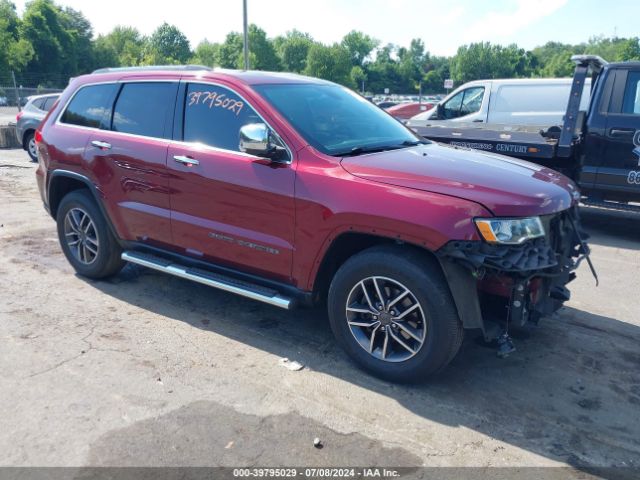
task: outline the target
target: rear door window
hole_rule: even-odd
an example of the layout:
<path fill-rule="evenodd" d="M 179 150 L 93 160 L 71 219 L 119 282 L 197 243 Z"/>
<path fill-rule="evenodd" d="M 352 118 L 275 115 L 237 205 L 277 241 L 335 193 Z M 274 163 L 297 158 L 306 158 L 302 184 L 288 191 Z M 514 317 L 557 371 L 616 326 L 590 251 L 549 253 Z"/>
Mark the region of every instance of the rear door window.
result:
<path fill-rule="evenodd" d="M 177 90 L 177 82 L 141 82 L 124 84 L 115 103 L 113 115 L 112 130 L 125 133 L 158 138 L 169 138 L 165 132 L 169 130 L 166 124 L 172 114 Z"/>
<path fill-rule="evenodd" d="M 627 76 L 627 80 L 625 88 L 622 111 L 623 114 L 640 115 L 640 72 L 629 72 Z"/>
<path fill-rule="evenodd" d="M 227 150 L 239 151 L 239 132 L 241 127 L 247 124 L 263 122 L 253 108 L 234 92 L 221 86 L 207 84 L 189 83 L 187 89 L 185 103 L 183 131 L 183 141 L 188 142 L 200 143 L 210 146 Z"/>
<path fill-rule="evenodd" d="M 63 123 L 94 128 L 108 128 L 113 98 L 117 87 L 115 84 L 102 84 L 83 87 L 78 90 L 65 110 L 60 120 Z"/>

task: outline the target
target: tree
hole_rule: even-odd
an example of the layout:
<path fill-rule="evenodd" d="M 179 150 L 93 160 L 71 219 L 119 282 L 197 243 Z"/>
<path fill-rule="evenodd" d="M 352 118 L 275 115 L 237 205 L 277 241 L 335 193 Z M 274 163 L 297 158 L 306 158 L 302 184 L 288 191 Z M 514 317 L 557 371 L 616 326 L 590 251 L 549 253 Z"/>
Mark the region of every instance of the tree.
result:
<path fill-rule="evenodd" d="M 356 65 L 351 68 L 350 76 L 351 82 L 357 88 L 361 89 L 362 93 L 364 93 L 364 85 L 367 79 L 367 75 L 365 71 L 364 71 L 362 67 Z"/>
<path fill-rule="evenodd" d="M 632 37 L 634 38 L 627 39 L 622 42 L 619 49 L 617 61 L 634 61 L 640 60 L 640 39 L 637 37 Z"/>
<path fill-rule="evenodd" d="M 28 82 L 34 84 L 63 85 L 68 77 L 77 75 L 77 64 L 73 58 L 74 46 L 74 36 L 65 28 L 68 24 L 61 10 L 50 0 L 35 0 L 27 4 L 20 29 L 20 36 L 31 44 L 34 54 L 20 76 L 25 77 Z"/>
<path fill-rule="evenodd" d="M 489 78 L 509 78 L 521 76 L 527 76 L 532 73 L 529 64 L 529 59 L 527 53 L 515 45 L 505 47 L 498 45 L 493 45 L 488 42 L 480 42 L 459 47 L 457 53 L 451 60 L 451 74 L 454 81 L 459 84 L 478 79 Z"/>
<path fill-rule="evenodd" d="M 91 24 L 82 13 L 69 7 L 65 7 L 61 13 L 61 21 L 64 28 L 71 37 L 71 51 L 66 53 L 69 55 L 70 67 L 72 71 L 85 73 L 94 69 L 94 46 L 92 42 L 93 36 L 93 29 Z"/>
<path fill-rule="evenodd" d="M 352 66 L 349 51 L 338 43 L 331 46 L 327 46 L 320 44 L 315 44 L 310 47 L 308 54 L 306 67 L 304 73 L 309 76 L 318 77 L 348 86 L 353 86 L 350 76 Z"/>
<path fill-rule="evenodd" d="M 221 67 L 226 68 L 236 68 L 239 59 L 243 53 L 243 40 L 241 35 L 235 31 L 228 33 L 224 42 L 220 46 L 218 53 L 218 60 Z"/>
<path fill-rule="evenodd" d="M 345 35 L 340 44 L 348 51 L 352 65 L 363 66 L 366 59 L 377 46 L 379 42 L 373 38 L 361 32 L 354 30 Z"/>
<path fill-rule="evenodd" d="M 187 63 L 191 56 L 190 44 L 185 35 L 176 27 L 165 22 L 161 26 L 156 29 L 148 40 L 145 50 L 144 63 L 149 64 L 183 64 Z"/>
<path fill-rule="evenodd" d="M 137 29 L 132 27 L 120 26 L 116 26 L 110 33 L 98 36 L 94 43 L 96 61 L 97 67 L 118 66 L 134 66 L 141 65 L 143 61 L 144 49 L 146 40 Z"/>
<path fill-rule="evenodd" d="M 7 0 L 0 0 L 0 44 L 4 46 L 0 51 L 0 80 L 7 81 L 11 71 L 16 70 L 21 71 L 33 57 L 34 53 L 33 48 L 27 39 L 20 38 L 20 26 L 21 22 L 16 12 L 15 5 Z"/>
<path fill-rule="evenodd" d="M 220 48 L 219 44 L 210 42 L 205 39 L 197 45 L 196 49 L 195 49 L 193 58 L 191 60 L 192 63 L 211 67 L 215 66 L 218 62 L 218 56 Z"/>
<path fill-rule="evenodd" d="M 305 70 L 309 49 L 314 43 L 312 38 L 307 34 L 294 30 L 289 32 L 283 37 L 278 37 L 277 41 L 274 41 L 274 46 L 279 54 L 283 68 L 287 71 L 299 73 Z"/>
<path fill-rule="evenodd" d="M 248 30 L 249 50 L 251 54 L 250 68 L 253 70 L 258 70 L 277 71 L 281 70 L 280 60 L 272 43 L 267 38 L 265 31 L 253 24 L 250 24 Z M 244 61 L 243 57 L 236 60 L 236 68 L 244 68 Z M 240 51 L 242 55 L 242 47 Z"/>

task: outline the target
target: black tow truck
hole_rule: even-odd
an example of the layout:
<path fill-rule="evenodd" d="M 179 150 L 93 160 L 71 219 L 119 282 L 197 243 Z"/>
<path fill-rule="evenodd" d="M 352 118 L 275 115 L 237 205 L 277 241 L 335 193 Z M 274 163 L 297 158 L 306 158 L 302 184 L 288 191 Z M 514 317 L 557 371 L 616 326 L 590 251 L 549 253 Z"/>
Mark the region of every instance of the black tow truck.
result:
<path fill-rule="evenodd" d="M 562 125 L 553 125 L 542 129 L 538 127 L 455 123 L 413 128 L 416 132 L 426 138 L 462 148 L 470 148 L 507 155 L 530 161 L 560 171 L 578 183 L 583 196 L 582 204 L 628 211 L 640 212 L 640 115 L 640 62 L 608 63 L 598 56 L 588 55 L 576 55 L 571 58 L 576 65 L 570 96 Z M 591 96 L 588 111 L 580 111 L 580 101 L 587 77 L 591 75 Z"/>

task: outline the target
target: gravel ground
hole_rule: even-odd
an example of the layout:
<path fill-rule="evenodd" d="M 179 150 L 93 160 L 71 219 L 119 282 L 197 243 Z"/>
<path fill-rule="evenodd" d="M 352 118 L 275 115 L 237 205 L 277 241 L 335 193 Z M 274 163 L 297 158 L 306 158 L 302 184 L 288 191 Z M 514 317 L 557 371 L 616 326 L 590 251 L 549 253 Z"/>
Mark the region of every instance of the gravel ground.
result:
<path fill-rule="evenodd" d="M 592 236 L 593 259 L 601 279 L 597 289 L 586 265 L 581 266 L 571 300 L 559 313 L 542 321 L 540 326 L 516 339 L 517 353 L 504 360 L 468 335 L 460 353 L 443 375 L 427 385 L 408 387 L 382 382 L 357 370 L 334 344 L 324 312 L 312 310 L 287 312 L 132 265 L 110 281 L 92 282 L 75 275 L 59 249 L 53 220 L 43 210 L 34 179 L 34 167 L 23 150 L 0 151 L 0 327 L 0 466 L 192 465 L 261 466 L 271 465 L 508 466 L 573 466 L 568 470 L 557 470 L 559 477 L 585 478 L 589 466 L 640 466 L 640 216 L 584 209 L 584 224 Z M 305 364 L 303 371 L 291 371 L 278 364 L 283 356 Z M 323 449 L 313 448 L 314 437 L 322 438 Z"/>
<path fill-rule="evenodd" d="M 0 126 L 8 125 L 8 124 L 16 121 L 16 116 L 18 113 L 17 107 L 0 107 Z"/>

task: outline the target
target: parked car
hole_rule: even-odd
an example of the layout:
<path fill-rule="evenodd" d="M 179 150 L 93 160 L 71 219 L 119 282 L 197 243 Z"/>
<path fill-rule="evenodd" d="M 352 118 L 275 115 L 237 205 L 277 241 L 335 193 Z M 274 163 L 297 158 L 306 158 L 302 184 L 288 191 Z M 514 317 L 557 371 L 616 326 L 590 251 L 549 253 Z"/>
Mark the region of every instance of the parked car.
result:
<path fill-rule="evenodd" d="M 16 136 L 23 148 L 29 155 L 32 161 L 36 162 L 38 160 L 36 147 L 34 138 L 37 127 L 57 100 L 60 94 L 48 94 L 29 97 L 24 107 L 16 117 Z"/>
<path fill-rule="evenodd" d="M 411 118 L 407 124 L 411 127 L 425 127 L 442 122 L 470 122 L 496 124 L 508 124 L 546 126 L 561 124 L 568 101 L 572 82 L 570 77 L 560 79 L 524 79 L 484 80 L 469 82 L 456 89 L 434 108 Z M 582 97 L 581 110 L 586 110 L 589 103 L 590 80 Z"/>
<path fill-rule="evenodd" d="M 45 206 L 56 221 L 62 251 L 78 274 L 95 280 L 115 275 L 128 261 L 282 308 L 326 303 L 335 339 L 359 366 L 390 381 L 419 381 L 445 368 L 461 346 L 464 329 L 479 329 L 487 340 L 498 339 L 501 355 L 513 350 L 507 327 L 535 321 L 559 308 L 569 295 L 565 286 L 588 249 L 581 236 L 577 207 L 579 195 L 573 182 L 557 172 L 514 159 L 441 145 L 423 139 L 359 95 L 331 82 L 291 74 L 243 71 L 211 71 L 196 67 L 105 69 L 73 80 L 35 134 L 40 162 L 35 176 Z"/>
<path fill-rule="evenodd" d="M 8 101 L 7 97 L 1 96 L 0 97 L 0 106 L 8 106 Z"/>
<path fill-rule="evenodd" d="M 385 109 L 391 115 L 400 120 L 407 120 L 411 118 L 421 112 L 429 110 L 435 105 L 432 103 L 408 102 L 410 103 L 403 103 L 395 105 Z"/>

